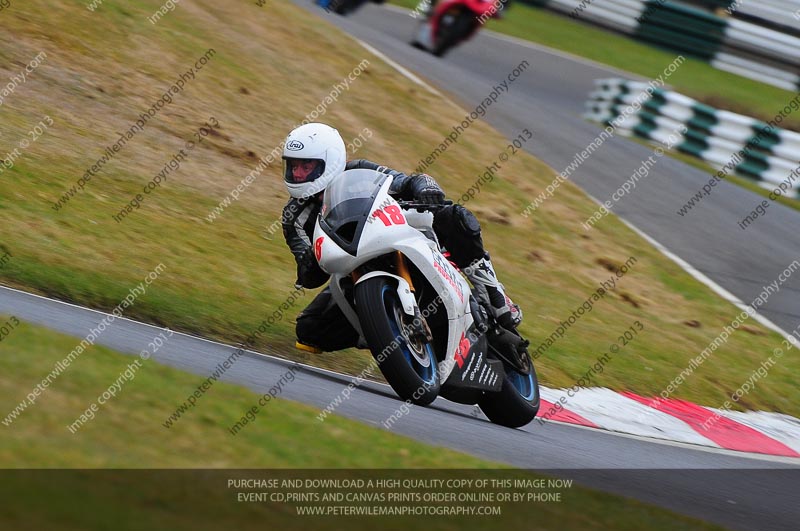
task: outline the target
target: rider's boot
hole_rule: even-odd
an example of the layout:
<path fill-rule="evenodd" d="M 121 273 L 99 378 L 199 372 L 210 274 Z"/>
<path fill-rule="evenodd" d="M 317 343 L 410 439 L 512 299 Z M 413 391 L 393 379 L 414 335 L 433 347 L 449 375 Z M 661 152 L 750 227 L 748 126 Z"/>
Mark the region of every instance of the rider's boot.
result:
<path fill-rule="evenodd" d="M 506 294 L 503 286 L 498 280 L 487 252 L 484 257 L 463 270 L 466 275 L 474 286 L 473 291 L 483 307 L 488 309 L 492 314 L 498 326 L 488 331 L 489 344 L 499 352 L 504 354 L 510 360 L 515 360 L 519 368 L 524 371 L 529 367 L 529 357 L 527 353 L 529 342 L 522 337 L 516 329 L 522 319 L 522 311 L 517 307 Z"/>
<path fill-rule="evenodd" d="M 488 253 L 485 253 L 484 257 L 475 261 L 463 271 L 473 285 L 478 299 L 484 306 L 490 310 L 498 323 L 509 331 L 515 331 L 522 320 L 522 313 L 518 305 L 514 304 L 506 294 L 503 285 L 499 282 Z"/>
<path fill-rule="evenodd" d="M 298 339 L 296 342 L 295 347 L 300 350 L 314 354 L 320 354 L 324 351 L 317 347 L 309 345 L 303 343 Z"/>

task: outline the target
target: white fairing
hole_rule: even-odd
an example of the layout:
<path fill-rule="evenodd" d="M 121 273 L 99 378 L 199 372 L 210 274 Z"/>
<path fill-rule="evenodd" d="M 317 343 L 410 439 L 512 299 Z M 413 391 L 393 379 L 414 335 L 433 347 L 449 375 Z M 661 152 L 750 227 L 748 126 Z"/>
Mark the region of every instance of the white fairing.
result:
<path fill-rule="evenodd" d="M 409 211 L 408 217 L 404 214 L 401 220 L 396 217 L 388 225 L 376 215 L 377 211 L 393 206 L 399 210 L 399 204 L 387 193 L 393 179 L 388 176 L 373 202 L 372 213 L 362 232 L 355 256 L 348 253 L 323 231 L 318 218 L 315 228 L 314 243 L 317 258 L 322 269 L 331 274 L 331 288 L 335 300 L 356 329 L 361 331 L 356 313 L 339 289 L 340 279 L 347 277 L 361 265 L 373 259 L 398 250 L 427 278 L 443 302 L 450 323 L 447 341 L 447 354 L 439 366 L 440 381 L 444 383 L 455 365 L 455 355 L 459 342 L 473 322 L 469 307 L 470 287 L 464 278 L 439 251 L 436 243 L 410 224 L 408 220 L 413 220 L 414 224 L 427 223 L 427 227 L 419 228 L 431 230 L 432 216 Z M 406 312 L 413 315 L 407 308 L 408 304 L 417 305 L 416 300 L 405 291 L 410 287 L 402 278 L 388 272 L 372 272 L 359 279 L 359 283 L 375 276 L 387 276 L 398 280 L 398 294 Z M 421 315 L 425 315 L 425 308 L 420 308 Z"/>

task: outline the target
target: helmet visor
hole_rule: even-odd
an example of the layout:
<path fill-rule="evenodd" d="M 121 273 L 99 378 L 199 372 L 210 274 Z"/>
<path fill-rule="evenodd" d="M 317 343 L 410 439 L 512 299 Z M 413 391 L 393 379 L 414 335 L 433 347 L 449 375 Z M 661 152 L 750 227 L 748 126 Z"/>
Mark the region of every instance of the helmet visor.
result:
<path fill-rule="evenodd" d="M 292 184 L 309 183 L 314 181 L 323 175 L 325 167 L 325 160 L 315 159 L 305 159 L 284 157 L 284 162 L 285 166 L 284 177 L 285 181 Z"/>

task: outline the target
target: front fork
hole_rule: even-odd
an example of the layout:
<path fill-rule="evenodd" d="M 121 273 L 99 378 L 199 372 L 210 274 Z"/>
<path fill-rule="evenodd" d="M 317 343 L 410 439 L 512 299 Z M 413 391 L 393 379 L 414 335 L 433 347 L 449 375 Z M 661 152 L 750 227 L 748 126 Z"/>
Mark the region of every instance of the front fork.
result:
<path fill-rule="evenodd" d="M 427 343 L 433 341 L 433 336 L 426 319 L 421 313 L 418 304 L 414 304 L 414 318 L 411 323 L 405 324 L 405 331 L 409 339 L 413 339 Z M 399 276 L 405 280 L 408 285 L 412 295 L 415 295 L 415 290 L 405 257 L 400 251 L 395 251 L 396 266 Z"/>
<path fill-rule="evenodd" d="M 405 315 L 409 317 L 410 322 L 399 323 L 402 327 L 408 338 L 431 343 L 433 336 L 426 319 L 422 314 L 416 301 L 414 284 L 404 255 L 399 251 L 395 251 L 394 258 L 394 264 L 397 275 L 381 271 L 373 272 L 363 275 L 357 270 L 350 274 L 354 285 L 360 281 L 373 276 L 389 276 L 398 280 L 397 290 Z"/>

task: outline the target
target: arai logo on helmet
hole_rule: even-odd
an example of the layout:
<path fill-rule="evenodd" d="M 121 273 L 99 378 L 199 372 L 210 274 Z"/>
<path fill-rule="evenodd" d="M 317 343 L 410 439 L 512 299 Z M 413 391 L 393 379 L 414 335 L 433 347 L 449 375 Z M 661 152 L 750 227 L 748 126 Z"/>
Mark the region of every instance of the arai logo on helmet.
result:
<path fill-rule="evenodd" d="M 293 140 L 286 144 L 286 149 L 290 151 L 298 151 L 304 149 L 304 145 L 301 141 Z"/>

